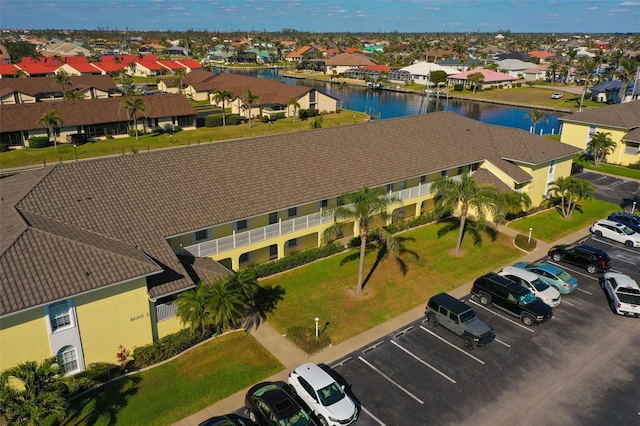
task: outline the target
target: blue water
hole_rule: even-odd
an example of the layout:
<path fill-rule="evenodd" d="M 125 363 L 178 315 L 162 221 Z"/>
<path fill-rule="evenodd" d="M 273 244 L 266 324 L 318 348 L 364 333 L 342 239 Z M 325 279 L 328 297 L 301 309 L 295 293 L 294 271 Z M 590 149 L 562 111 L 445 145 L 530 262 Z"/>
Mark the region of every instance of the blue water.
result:
<path fill-rule="evenodd" d="M 398 92 L 383 90 L 382 91 L 353 86 L 345 93 L 337 92 L 337 85 L 330 83 L 284 77 L 275 69 L 261 69 L 259 70 L 230 70 L 224 72 L 234 72 L 256 77 L 278 80 L 290 84 L 297 84 L 315 88 L 338 99 L 339 105 L 347 109 L 365 112 L 377 119 L 383 119 L 427 113 L 442 110 L 449 111 L 490 124 L 512 127 L 530 131 L 532 124 L 526 114 L 531 110 L 478 102 L 474 102 L 454 99 L 432 99 L 428 100 L 419 94 Z M 536 134 L 555 134 L 559 133 L 560 124 L 557 113 L 547 113 L 548 122 L 538 122 L 536 126 Z"/>

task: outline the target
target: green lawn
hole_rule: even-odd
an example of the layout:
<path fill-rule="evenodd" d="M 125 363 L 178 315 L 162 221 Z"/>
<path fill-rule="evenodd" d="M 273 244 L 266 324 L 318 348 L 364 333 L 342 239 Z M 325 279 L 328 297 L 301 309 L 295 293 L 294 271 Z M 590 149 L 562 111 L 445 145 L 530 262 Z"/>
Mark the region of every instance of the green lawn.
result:
<path fill-rule="evenodd" d="M 611 212 L 620 210 L 620 207 L 614 204 L 596 200 L 580 201 L 580 210 L 576 209 L 570 219 L 564 219 L 558 211 L 554 208 L 549 209 L 534 215 L 512 221 L 508 225 L 509 228 L 515 229 L 526 235 L 532 227 L 532 237 L 547 242 L 552 242 L 592 224 L 596 220 L 604 218 Z"/>
<path fill-rule="evenodd" d="M 432 294 L 453 289 L 488 271 L 497 269 L 523 254 L 512 246 L 510 239 L 501 234 L 494 243 L 489 236 L 484 236 L 483 246 L 475 246 L 470 236 L 466 236 L 462 247 L 466 253 L 462 256 L 453 256 L 449 252 L 455 245 L 457 232 L 450 232 L 441 238 L 437 238 L 437 231 L 444 224 L 433 224 L 410 231 L 404 234 L 415 239 L 406 243 L 407 248 L 419 254 L 420 259 L 416 260 L 408 255 L 404 257 L 408 264 L 408 274 L 403 276 L 393 259 L 385 260 L 378 265 L 365 287 L 365 297 L 359 298 L 353 296 L 357 278 L 358 261 L 351 261 L 340 267 L 340 262 L 349 254 L 342 254 L 263 280 L 265 284 L 279 285 L 286 290 L 285 299 L 279 303 L 276 312 L 268 318 L 269 323 L 284 334 L 290 326 L 314 326 L 314 318 L 318 317 L 322 326 L 328 323 L 326 331 L 334 345 L 425 303 Z M 375 263 L 375 252 L 368 252 L 365 264 L 365 276 Z"/>
<path fill-rule="evenodd" d="M 628 167 L 619 166 L 607 164 L 602 164 L 595 166 L 592 161 L 576 156 L 573 160 L 583 165 L 585 169 L 592 170 L 598 172 L 606 173 L 618 176 L 631 178 L 640 180 L 640 170 L 636 169 L 632 169 Z"/>
<path fill-rule="evenodd" d="M 268 124 L 252 118 L 251 129 L 248 123 L 232 126 L 209 128 L 203 128 L 175 133 L 171 136 L 167 134 L 157 135 L 142 135 L 137 142 L 134 137 L 129 137 L 89 142 L 75 148 L 71 145 L 58 143 L 58 150 L 53 147 L 15 150 L 0 153 L 0 168 L 9 168 L 45 164 L 50 164 L 65 161 L 73 161 L 77 158 L 81 159 L 111 155 L 124 155 L 162 148 L 184 145 L 207 143 L 224 140 L 290 132 L 309 131 L 313 117 L 303 121 L 298 118 L 295 123 L 291 117 Z M 322 115 L 322 128 L 365 122 L 368 118 L 367 114 L 343 109 L 340 113 Z"/>
<path fill-rule="evenodd" d="M 210 341 L 170 362 L 135 375 L 131 375 L 103 386 L 73 401 L 68 412 L 69 418 L 63 425 L 169 425 L 209 406 L 214 403 L 282 370 L 284 367 L 251 336 L 241 331 L 229 334 Z"/>

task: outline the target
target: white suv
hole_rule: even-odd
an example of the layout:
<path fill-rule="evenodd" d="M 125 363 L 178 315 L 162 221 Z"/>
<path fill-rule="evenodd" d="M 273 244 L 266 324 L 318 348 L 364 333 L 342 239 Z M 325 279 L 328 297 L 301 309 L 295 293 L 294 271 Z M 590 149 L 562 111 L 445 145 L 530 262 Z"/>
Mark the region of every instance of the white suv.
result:
<path fill-rule="evenodd" d="M 288 381 L 293 394 L 299 396 L 317 417 L 322 426 L 334 426 L 349 425 L 355 422 L 358 416 L 358 410 L 352 399 L 344 392 L 344 388 L 337 383 L 330 375 L 314 363 L 307 363 L 298 367 L 289 374 Z"/>
<path fill-rule="evenodd" d="M 548 285 L 539 277 L 535 274 L 531 272 L 521 268 L 511 266 L 507 266 L 498 272 L 498 274 L 507 278 L 532 292 L 536 297 L 540 299 L 546 304 L 551 307 L 555 307 L 559 305 L 561 301 L 561 297 L 559 291 L 555 288 Z"/>
<path fill-rule="evenodd" d="M 624 244 L 629 247 L 640 247 L 640 235 L 625 225 L 620 223 L 604 219 L 596 221 L 589 230 L 597 236 L 601 236 Z"/>
<path fill-rule="evenodd" d="M 612 310 L 620 315 L 631 316 L 640 318 L 640 287 L 636 281 L 630 277 L 620 273 L 606 272 L 600 279 L 600 285 L 605 291 L 611 303 Z"/>

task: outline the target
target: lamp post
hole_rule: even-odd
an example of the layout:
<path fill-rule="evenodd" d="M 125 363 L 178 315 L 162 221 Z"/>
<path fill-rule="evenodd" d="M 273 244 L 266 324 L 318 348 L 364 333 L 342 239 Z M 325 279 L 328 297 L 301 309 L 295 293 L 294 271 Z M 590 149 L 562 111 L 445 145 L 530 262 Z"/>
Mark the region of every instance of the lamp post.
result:
<path fill-rule="evenodd" d="M 74 144 L 75 162 L 76 161 L 77 163 L 78 159 L 77 148 L 77 144 Z"/>
<path fill-rule="evenodd" d="M 317 339 L 319 336 L 319 319 L 317 316 L 315 319 L 315 335 Z"/>
<path fill-rule="evenodd" d="M 529 228 L 528 241 L 529 244 L 531 239 L 532 233 L 532 228 Z"/>
<path fill-rule="evenodd" d="M 634 214 L 636 206 L 636 202 L 634 201 L 632 205 L 631 215 L 632 214 Z"/>

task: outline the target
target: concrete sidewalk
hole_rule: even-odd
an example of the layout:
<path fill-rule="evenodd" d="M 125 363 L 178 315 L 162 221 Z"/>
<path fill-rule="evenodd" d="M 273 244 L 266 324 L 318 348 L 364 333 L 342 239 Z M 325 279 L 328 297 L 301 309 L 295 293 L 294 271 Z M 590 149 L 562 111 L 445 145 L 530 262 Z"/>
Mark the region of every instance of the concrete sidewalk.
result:
<path fill-rule="evenodd" d="M 412 322 L 424 316 L 424 303 L 401 315 L 334 346 L 331 346 L 312 356 L 307 355 L 288 340 L 267 323 L 262 323 L 257 330 L 250 332 L 254 337 L 285 366 L 285 369 L 264 381 L 287 381 L 288 372 L 304 362 L 322 363 L 330 365 L 356 350 L 366 345 L 374 342 Z M 231 413 L 244 405 L 244 399 L 247 388 L 216 403 L 176 423 L 177 426 L 194 426 L 211 417 Z M 523 252 L 523 256 L 516 261 L 534 261 L 546 255 L 551 245 L 539 240 L 536 249 L 529 253 Z M 553 244 L 567 244 L 583 238 L 589 235 L 589 226 L 579 231 L 558 240 Z M 449 292 L 454 296 L 460 298 L 469 294 L 473 282 L 469 282 Z M 500 225 L 498 232 L 515 237 L 519 232 Z"/>

